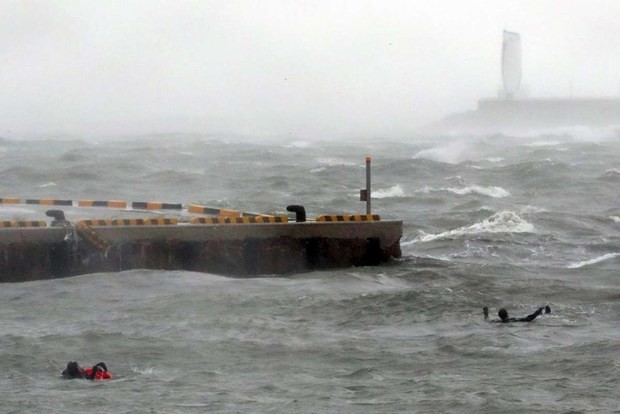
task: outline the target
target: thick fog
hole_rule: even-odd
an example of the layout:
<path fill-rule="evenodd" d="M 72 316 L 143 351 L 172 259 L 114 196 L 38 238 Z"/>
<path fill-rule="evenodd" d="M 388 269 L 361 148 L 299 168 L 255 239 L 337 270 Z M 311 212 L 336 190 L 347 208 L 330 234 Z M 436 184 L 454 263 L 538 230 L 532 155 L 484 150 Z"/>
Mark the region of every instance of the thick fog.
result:
<path fill-rule="evenodd" d="M 521 33 L 523 58 L 523 89 L 531 96 L 620 96 L 620 2 L 607 0 L 535 0 L 335 1 L 331 0 L 263 1 L 33 1 L 1 0 L 0 5 L 0 136 L 15 137 L 37 134 L 95 136 L 181 132 L 239 134 L 258 137 L 333 138 L 363 136 L 407 136 L 418 127 L 453 112 L 475 109 L 478 98 L 496 96 L 501 84 L 500 68 L 503 29 Z"/>

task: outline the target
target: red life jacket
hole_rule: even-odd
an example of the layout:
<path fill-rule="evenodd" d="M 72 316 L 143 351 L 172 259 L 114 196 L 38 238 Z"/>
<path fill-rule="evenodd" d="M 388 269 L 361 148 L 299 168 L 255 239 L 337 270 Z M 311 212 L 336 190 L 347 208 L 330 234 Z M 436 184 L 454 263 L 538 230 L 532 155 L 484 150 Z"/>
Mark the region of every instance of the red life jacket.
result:
<path fill-rule="evenodd" d="M 93 377 L 93 372 L 92 368 L 87 368 L 85 371 L 85 376 L 86 374 L 87 378 L 91 378 L 94 380 L 100 380 L 111 379 L 112 377 L 110 373 L 106 371 L 101 370 L 101 369 L 96 372 L 94 376 Z"/>

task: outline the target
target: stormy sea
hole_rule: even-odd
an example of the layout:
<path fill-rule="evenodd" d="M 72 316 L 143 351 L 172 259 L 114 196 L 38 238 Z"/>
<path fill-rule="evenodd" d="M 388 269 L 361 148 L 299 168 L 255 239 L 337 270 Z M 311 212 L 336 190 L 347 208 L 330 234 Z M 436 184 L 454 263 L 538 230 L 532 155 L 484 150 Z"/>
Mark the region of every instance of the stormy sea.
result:
<path fill-rule="evenodd" d="M 379 266 L 246 278 L 182 271 L 136 270 L 0 285 L 0 412 L 5 413 L 540 413 L 620 413 L 620 130 L 574 128 L 515 135 L 463 135 L 339 140 L 264 139 L 218 135 L 158 135 L 108 139 L 82 138 L 0 139 L 0 197 L 149 201 L 190 203 L 262 213 L 286 213 L 286 205 L 304 204 L 309 218 L 322 214 L 365 213 L 365 204 L 359 201 L 359 190 L 365 186 L 365 156 L 372 156 L 372 209 L 383 218 L 403 220 L 402 257 Z M 108 381 L 64 380 L 60 374 L 70 360 L 88 367 L 104 360 L 114 378 Z M 0 205 L 0 219 L 46 219 L 43 209 L 29 205 Z M 529 323 L 492 323 L 501 307 L 512 316 L 522 317 L 547 304 L 552 312 Z M 483 319 L 482 306 L 490 307 L 490 320 Z M 84 212 L 66 212 L 70 221 Z"/>

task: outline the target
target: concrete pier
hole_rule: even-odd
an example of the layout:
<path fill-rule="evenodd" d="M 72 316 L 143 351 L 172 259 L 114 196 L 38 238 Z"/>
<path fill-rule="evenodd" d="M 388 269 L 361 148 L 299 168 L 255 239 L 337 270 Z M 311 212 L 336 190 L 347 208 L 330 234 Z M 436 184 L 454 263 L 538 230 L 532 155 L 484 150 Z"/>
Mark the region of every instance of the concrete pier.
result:
<path fill-rule="evenodd" d="M 0 282 L 14 282 L 65 277 L 98 272 L 114 272 L 132 269 L 186 270 L 247 277 L 268 274 L 289 274 L 314 270 L 355 266 L 377 265 L 401 254 L 399 241 L 402 235 L 402 221 L 313 221 L 309 222 L 222 224 L 125 225 L 81 227 L 68 222 L 65 226 L 43 227 L 14 227 L 0 228 Z"/>

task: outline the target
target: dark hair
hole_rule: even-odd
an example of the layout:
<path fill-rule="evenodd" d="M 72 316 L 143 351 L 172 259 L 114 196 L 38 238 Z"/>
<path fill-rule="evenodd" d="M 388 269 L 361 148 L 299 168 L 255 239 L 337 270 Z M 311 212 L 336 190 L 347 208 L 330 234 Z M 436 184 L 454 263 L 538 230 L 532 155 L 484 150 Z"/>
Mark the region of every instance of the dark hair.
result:
<path fill-rule="evenodd" d="M 83 378 L 85 376 L 84 375 L 77 362 L 73 361 L 67 364 L 67 368 L 62 372 L 62 376 L 69 379 L 79 378 Z"/>
<path fill-rule="evenodd" d="M 502 321 L 508 319 L 508 315 L 507 311 L 503 308 L 498 311 L 498 315 L 501 319 Z"/>
<path fill-rule="evenodd" d="M 98 370 L 95 368 L 100 367 L 104 370 L 103 371 L 108 372 L 106 364 L 103 362 L 98 362 L 93 368 L 94 371 Z"/>

